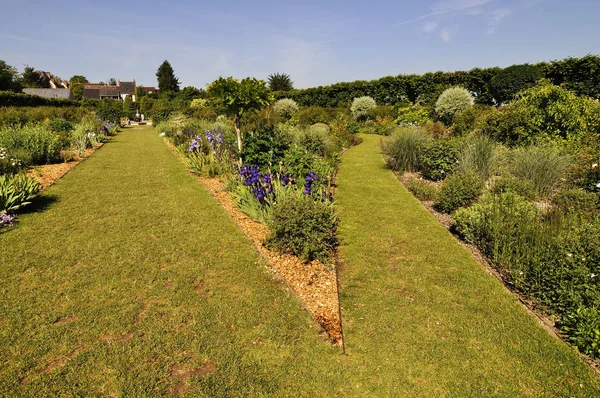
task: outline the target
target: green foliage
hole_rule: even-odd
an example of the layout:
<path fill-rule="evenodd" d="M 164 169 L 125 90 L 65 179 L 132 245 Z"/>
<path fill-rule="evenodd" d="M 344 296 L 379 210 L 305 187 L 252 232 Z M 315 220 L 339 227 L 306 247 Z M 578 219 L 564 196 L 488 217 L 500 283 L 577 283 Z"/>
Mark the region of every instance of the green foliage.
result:
<path fill-rule="evenodd" d="M 430 121 L 430 113 L 428 109 L 422 106 L 418 105 L 411 105 L 411 106 L 399 108 L 397 111 L 397 117 L 394 122 L 401 127 L 406 126 L 419 126 L 424 124 Z"/>
<path fill-rule="evenodd" d="M 53 163 L 59 160 L 60 156 L 60 150 L 59 139 L 46 124 L 29 124 L 24 126 L 8 126 L 0 127 L 0 146 L 7 149 L 11 153 L 15 150 L 19 150 L 25 153 L 28 158 L 26 165 L 39 165 Z"/>
<path fill-rule="evenodd" d="M 513 175 L 530 181 L 533 185 L 534 190 L 538 196 L 546 197 L 551 195 L 560 183 L 563 176 L 571 163 L 571 158 L 562 154 L 557 150 L 552 147 L 533 147 L 517 148 L 512 151 L 510 155 L 510 162 L 509 166 Z"/>
<path fill-rule="evenodd" d="M 482 129 L 486 118 L 494 109 L 493 107 L 479 104 L 475 104 L 474 106 L 470 107 L 455 115 L 453 123 L 450 129 L 452 136 L 456 137 L 460 137 Z"/>
<path fill-rule="evenodd" d="M 480 176 L 473 172 L 461 172 L 452 175 L 446 178 L 440 192 L 436 208 L 440 211 L 446 213 L 451 213 L 461 207 L 470 205 L 482 192 L 484 184 Z"/>
<path fill-rule="evenodd" d="M 407 184 L 407 188 L 413 193 L 415 197 L 422 201 L 438 201 L 440 193 L 440 188 L 432 182 L 426 180 L 418 179 L 420 180 L 411 179 Z"/>
<path fill-rule="evenodd" d="M 18 73 L 16 68 L 8 64 L 4 61 L 0 59 L 0 91 L 20 91 L 20 85 L 18 81 Z"/>
<path fill-rule="evenodd" d="M 389 165 L 393 170 L 403 171 L 419 171 L 421 168 L 421 158 L 424 151 L 430 146 L 431 138 L 416 127 L 405 127 L 399 129 L 388 139 L 383 143 L 383 151 Z"/>
<path fill-rule="evenodd" d="M 134 119 L 137 109 L 136 104 L 132 102 L 131 96 L 127 96 L 124 101 L 122 106 L 124 107 L 120 116 L 126 116 L 130 118 L 130 119 Z"/>
<path fill-rule="evenodd" d="M 574 91 L 578 95 L 591 97 L 596 99 L 600 99 L 600 75 L 598 72 L 600 69 L 600 56 L 589 54 L 581 58 L 576 58 L 570 57 L 563 60 L 553 61 L 547 69 L 546 76 L 553 84 L 558 85 L 568 90 Z"/>
<path fill-rule="evenodd" d="M 9 107 L 0 109 L 0 126 L 13 125 L 17 125 L 21 126 L 30 123 L 37 123 L 46 121 L 50 121 L 57 118 L 63 119 L 71 123 L 74 123 L 78 121 L 86 114 L 91 113 L 91 111 L 82 107 L 57 107 L 41 106 L 39 107 Z"/>
<path fill-rule="evenodd" d="M 280 91 L 284 92 L 288 91 L 293 90 L 293 83 L 289 75 L 284 73 L 275 73 L 269 75 L 267 80 L 269 88 L 273 91 Z"/>
<path fill-rule="evenodd" d="M 571 189 L 558 192 L 552 199 L 552 203 L 556 210 L 563 214 L 569 215 L 576 214 L 584 216 L 594 214 L 598 209 L 600 203 L 597 195 L 593 193 L 585 191 L 581 189 Z"/>
<path fill-rule="evenodd" d="M 485 181 L 489 179 L 494 173 L 496 160 L 496 149 L 497 145 L 495 141 L 484 135 L 478 135 L 468 140 L 462 149 L 458 158 L 458 169 L 462 171 L 472 171 L 477 173 Z"/>
<path fill-rule="evenodd" d="M 366 96 L 361 96 L 363 97 L 354 98 L 351 105 L 350 110 L 354 119 L 359 120 L 366 120 L 369 110 L 376 107 L 376 103 L 374 99 L 370 97 Z"/>
<path fill-rule="evenodd" d="M 490 191 L 493 194 L 498 195 L 509 192 L 516 194 L 526 199 L 530 200 L 534 200 L 536 197 L 536 192 L 533 184 L 530 180 L 519 178 L 512 176 L 508 176 L 499 179 L 495 182 Z"/>
<path fill-rule="evenodd" d="M 80 104 L 76 101 L 59 98 L 45 98 L 40 96 L 21 93 L 16 93 L 8 91 L 0 91 L 0 107 L 34 107 L 43 106 L 64 107 L 77 106 Z"/>
<path fill-rule="evenodd" d="M 489 115 L 484 124 L 483 131 L 497 140 L 512 145 L 522 145 L 552 141 L 562 141 L 566 140 L 576 142 L 589 134 L 597 134 L 600 130 L 600 103 L 589 98 L 577 97 L 574 93 L 543 81 L 539 85 L 528 90 L 521 92 L 516 100 L 499 111 Z"/>
<path fill-rule="evenodd" d="M 272 221 L 270 225 L 270 234 L 265 242 L 268 247 L 274 248 L 282 252 L 296 255 L 307 261 L 311 261 L 317 259 L 325 263 L 330 262 L 330 255 L 338 245 L 337 234 L 338 219 L 331 203 L 314 201 L 311 197 L 303 196 L 291 196 L 281 201 L 274 207 Z"/>
<path fill-rule="evenodd" d="M 501 70 L 489 83 L 489 91 L 493 96 L 496 104 L 500 105 L 508 102 L 519 92 L 532 87 L 536 85 L 538 81 L 544 77 L 542 70 L 536 65 L 525 64 L 521 65 L 514 65 Z"/>
<path fill-rule="evenodd" d="M 576 311 L 566 314 L 561 320 L 558 325 L 560 330 L 568 341 L 578 347 L 580 352 L 593 358 L 600 358 L 600 314 L 596 308 L 579 307 Z"/>
<path fill-rule="evenodd" d="M 243 151 L 243 158 L 245 163 L 251 165 L 256 165 L 262 169 L 266 169 L 270 167 L 277 167 L 280 161 L 282 161 L 286 150 L 291 146 L 291 137 L 279 129 L 264 125 L 256 130 L 245 135 L 245 143 Z"/>
<path fill-rule="evenodd" d="M 309 126 L 318 123 L 329 123 L 333 117 L 331 109 L 320 107 L 306 107 L 300 109 L 298 113 L 298 121 L 301 126 Z"/>
<path fill-rule="evenodd" d="M 36 71 L 34 67 L 26 65 L 22 74 L 20 82 L 23 87 L 30 88 L 50 88 L 50 81 L 46 75 L 40 71 Z"/>
<path fill-rule="evenodd" d="M 159 67 L 156 73 L 157 78 L 158 82 L 159 91 L 162 93 L 178 92 L 180 88 L 180 83 L 177 77 L 175 76 L 174 71 L 170 63 L 166 59 Z"/>
<path fill-rule="evenodd" d="M 6 213 L 13 212 L 30 203 L 33 198 L 39 194 L 40 187 L 34 177 L 28 177 L 24 174 L 13 175 L 11 174 L 6 174 L 4 175 L 0 175 L 0 213 Z"/>
<path fill-rule="evenodd" d="M 71 91 L 73 95 L 76 100 L 81 100 L 82 98 L 84 87 L 84 83 L 89 83 L 88 79 L 84 76 L 80 75 L 74 75 L 69 81 L 69 88 Z"/>
<path fill-rule="evenodd" d="M 285 98 L 283 99 L 277 100 L 273 106 L 273 109 L 276 115 L 282 120 L 286 121 L 292 118 L 293 115 L 298 112 L 298 106 L 294 100 Z"/>
<path fill-rule="evenodd" d="M 461 141 L 457 140 L 451 140 L 444 138 L 438 138 L 433 140 L 429 141 L 429 145 L 423 150 L 420 156 L 420 170 L 424 178 L 435 181 L 443 180 L 449 175 L 453 173 L 457 167 L 459 160 Z"/>
<path fill-rule="evenodd" d="M 50 127 L 53 131 L 58 132 L 64 132 L 71 131 L 73 128 L 73 124 L 67 120 L 63 118 L 58 117 L 53 119 L 48 123 Z"/>
<path fill-rule="evenodd" d="M 448 125 L 451 125 L 456 115 L 472 106 L 474 102 L 474 99 L 471 93 L 462 87 L 453 87 L 444 91 L 439 97 L 435 104 L 435 111 L 441 121 L 442 121 Z"/>

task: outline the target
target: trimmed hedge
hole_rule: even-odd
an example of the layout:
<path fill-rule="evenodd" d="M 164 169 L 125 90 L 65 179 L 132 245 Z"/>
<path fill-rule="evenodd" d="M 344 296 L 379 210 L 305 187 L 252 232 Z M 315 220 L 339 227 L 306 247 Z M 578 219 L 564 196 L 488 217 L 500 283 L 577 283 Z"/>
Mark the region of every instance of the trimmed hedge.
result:
<path fill-rule="evenodd" d="M 49 98 L 45 98 L 40 96 L 21 93 L 16 93 L 9 91 L 0 91 L 0 106 L 17 106 L 26 107 L 49 106 L 59 107 L 74 106 L 79 106 L 81 102 L 67 99 Z"/>
<path fill-rule="evenodd" d="M 298 89 L 274 93 L 276 99 L 287 98 L 293 99 L 301 106 L 320 106 L 324 107 L 349 106 L 354 98 L 364 96 L 371 96 L 379 105 L 400 105 L 405 106 L 417 103 L 432 105 L 444 89 L 459 85 L 464 87 L 475 95 L 476 103 L 493 105 L 494 101 L 489 83 L 502 69 L 498 67 L 484 69 L 476 68 L 469 71 L 441 72 L 428 73 L 421 75 L 407 75 L 389 76 L 374 80 L 337 83 L 332 85 L 305 89 Z M 563 85 L 581 95 L 600 98 L 600 76 L 597 72 L 600 68 L 600 56 L 591 54 L 581 58 L 569 58 L 548 63 L 540 63 L 535 65 L 542 71 L 545 78 L 558 85 Z"/>

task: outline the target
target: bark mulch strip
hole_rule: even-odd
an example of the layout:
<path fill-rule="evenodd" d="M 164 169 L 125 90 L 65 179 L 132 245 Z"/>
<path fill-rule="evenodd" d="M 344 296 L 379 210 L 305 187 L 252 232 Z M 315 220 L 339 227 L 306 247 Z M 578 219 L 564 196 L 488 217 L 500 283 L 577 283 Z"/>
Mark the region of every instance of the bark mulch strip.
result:
<path fill-rule="evenodd" d="M 236 223 L 254 244 L 262 256 L 266 259 L 270 270 L 275 274 L 281 277 L 299 298 L 309 312 L 327 333 L 332 343 L 337 346 L 342 346 L 342 339 L 341 326 L 338 309 L 338 295 L 335 269 L 318 261 L 305 262 L 293 255 L 283 254 L 266 248 L 263 243 L 269 232 L 266 226 L 253 220 L 239 210 L 228 192 L 223 189 L 224 183 L 217 178 L 207 178 L 197 177 L 208 191 L 213 195 Z"/>

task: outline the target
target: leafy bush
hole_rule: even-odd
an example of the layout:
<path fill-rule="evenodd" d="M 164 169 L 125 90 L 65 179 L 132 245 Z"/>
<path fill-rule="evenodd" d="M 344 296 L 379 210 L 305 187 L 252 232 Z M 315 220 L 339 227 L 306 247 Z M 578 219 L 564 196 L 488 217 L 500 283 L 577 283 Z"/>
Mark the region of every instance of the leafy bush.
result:
<path fill-rule="evenodd" d="M 435 111 L 441 121 L 442 121 L 448 125 L 452 124 L 455 116 L 459 113 L 467 109 L 473 105 L 474 99 L 471 93 L 462 87 L 454 87 L 446 90 L 439 97 L 435 105 Z"/>
<path fill-rule="evenodd" d="M 555 149 L 551 147 L 537 147 L 534 146 L 525 148 L 517 148 L 512 151 L 510 158 L 510 167 L 512 174 L 517 177 L 529 180 L 532 184 L 537 195 L 543 197 L 551 195 L 560 182 L 562 177 L 571 163 L 570 158 L 561 154 Z"/>
<path fill-rule="evenodd" d="M 372 120 L 385 119 L 389 119 L 394 120 L 396 116 L 396 112 L 393 106 L 379 105 L 374 107 L 367 110 L 367 119 Z"/>
<path fill-rule="evenodd" d="M 489 90 L 493 96 L 496 103 L 500 105 L 510 101 L 518 92 L 535 86 L 538 81 L 544 77 L 543 73 L 539 67 L 535 65 L 524 64 L 522 65 L 513 65 L 502 70 L 489 82 Z"/>
<path fill-rule="evenodd" d="M 14 175 L 10 174 L 6 174 L 4 175 L 0 175 L 0 214 L 3 213 L 13 212 L 23 206 L 27 205 L 39 193 L 40 187 L 36 180 L 32 177 L 28 177 L 23 174 Z"/>
<path fill-rule="evenodd" d="M 570 189 L 572 190 L 559 191 L 552 199 L 552 203 L 559 212 L 563 214 L 571 214 L 590 215 L 597 211 L 599 203 L 598 196 L 593 193 L 585 191 L 581 189 Z"/>
<path fill-rule="evenodd" d="M 579 307 L 576 311 L 566 314 L 558 324 L 559 328 L 566 338 L 566 340 L 578 347 L 579 351 L 586 355 L 595 358 L 600 358 L 600 314 L 596 308 L 591 308 Z"/>
<path fill-rule="evenodd" d="M 376 107 L 376 103 L 374 99 L 370 97 L 366 96 L 361 96 L 363 97 L 354 98 L 351 105 L 350 109 L 353 117 L 357 120 L 362 120 L 366 119 L 369 110 Z"/>
<path fill-rule="evenodd" d="M 383 143 L 383 152 L 390 167 L 394 170 L 403 171 L 419 171 L 421 168 L 421 157 L 424 151 L 429 145 L 431 138 L 416 127 L 405 127 L 399 129 L 388 139 Z"/>
<path fill-rule="evenodd" d="M 487 115 L 494 111 L 494 107 L 478 104 L 475 105 L 464 110 L 455 115 L 452 125 L 450 129 L 452 136 L 456 137 L 460 137 L 481 129 L 484 125 Z"/>
<path fill-rule="evenodd" d="M 394 122 L 399 126 L 419 126 L 424 124 L 430 121 L 430 111 L 426 108 L 422 106 L 418 105 L 411 105 L 411 106 L 399 108 L 397 111 L 397 117 Z"/>
<path fill-rule="evenodd" d="M 315 201 L 305 196 L 290 196 L 276 205 L 273 210 L 273 218 L 270 224 L 271 232 L 265 244 L 282 252 L 296 255 L 307 261 L 311 261 L 317 259 L 325 263 L 329 262 L 330 253 L 338 246 L 337 234 L 338 219 L 331 203 Z"/>
<path fill-rule="evenodd" d="M 435 208 L 444 213 L 451 213 L 460 208 L 471 204 L 479 195 L 482 191 L 484 186 L 483 182 L 480 176 L 473 172 L 461 172 L 450 176 L 445 180 L 439 194 L 439 198 Z"/>
<path fill-rule="evenodd" d="M 285 120 L 289 120 L 298 110 L 298 106 L 294 100 L 285 98 L 279 100 L 273 105 L 273 109 L 276 114 L 280 119 Z"/>
<path fill-rule="evenodd" d="M 58 107 L 76 106 L 80 104 L 76 101 L 56 98 L 45 98 L 40 96 L 21 93 L 16 93 L 8 91 L 0 91 L 0 107 L 8 107 L 12 106 L 25 107 L 51 106 Z"/>
<path fill-rule="evenodd" d="M 462 149 L 458 159 L 459 164 L 458 168 L 463 171 L 473 171 L 480 175 L 483 180 L 485 181 L 491 177 L 494 171 L 496 158 L 495 154 L 497 145 L 493 140 L 486 136 L 482 135 L 478 135 L 470 139 Z"/>
<path fill-rule="evenodd" d="M 29 124 L 22 127 L 16 126 L 10 126 L 0 127 L 0 147 L 6 148 L 11 154 L 16 150 L 26 154 L 27 158 L 27 165 L 38 165 L 56 162 L 60 157 L 60 148 L 58 136 L 53 133 L 48 126 L 41 124 Z"/>
<path fill-rule="evenodd" d="M 50 121 L 49 125 L 52 130 L 56 132 L 63 132 L 70 131 L 74 128 L 73 127 L 72 123 L 67 120 L 63 118 L 55 118 Z"/>
<path fill-rule="evenodd" d="M 425 180 L 410 180 L 407 185 L 408 189 L 413 193 L 415 197 L 422 201 L 436 201 L 439 199 L 440 189 L 433 183 L 429 181 Z"/>
<path fill-rule="evenodd" d="M 458 140 L 452 140 L 441 138 L 431 141 L 422 153 L 420 157 L 421 171 L 423 177 L 435 181 L 442 180 L 454 172 L 457 166 L 460 152 L 460 147 L 462 143 Z"/>
<path fill-rule="evenodd" d="M 497 195 L 509 192 L 519 195 L 526 199 L 530 200 L 534 200 L 536 196 L 536 193 L 532 182 L 528 180 L 512 176 L 508 176 L 500 179 L 495 182 L 490 191 L 493 194 Z"/>
<path fill-rule="evenodd" d="M 261 169 L 273 166 L 277 166 L 283 159 L 285 151 L 291 146 L 291 137 L 287 134 L 276 128 L 263 125 L 256 130 L 245 135 L 244 140 L 243 158 L 245 163 L 252 165 L 258 165 Z"/>

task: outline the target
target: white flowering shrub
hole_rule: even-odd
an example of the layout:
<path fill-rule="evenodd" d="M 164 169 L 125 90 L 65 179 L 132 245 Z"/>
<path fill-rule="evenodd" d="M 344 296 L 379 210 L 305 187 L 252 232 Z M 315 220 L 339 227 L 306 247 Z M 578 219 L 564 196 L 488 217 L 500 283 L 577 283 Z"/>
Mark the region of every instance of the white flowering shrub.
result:
<path fill-rule="evenodd" d="M 438 99 L 435 105 L 435 111 L 441 121 L 448 125 L 452 124 L 455 116 L 459 113 L 473 105 L 474 99 L 471 93 L 462 87 L 452 87 L 443 92 Z"/>
<path fill-rule="evenodd" d="M 298 110 L 298 105 L 293 99 L 284 98 L 279 100 L 274 104 L 273 109 L 277 116 L 285 120 L 289 120 Z"/>
<path fill-rule="evenodd" d="M 374 99 L 368 96 L 364 96 L 362 97 L 354 98 L 350 109 L 353 116 L 356 120 L 365 119 L 369 110 L 376 107 L 376 103 Z"/>

